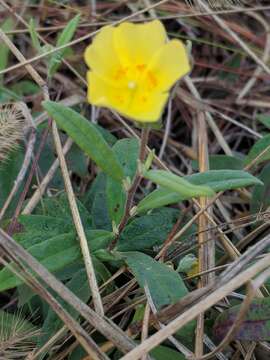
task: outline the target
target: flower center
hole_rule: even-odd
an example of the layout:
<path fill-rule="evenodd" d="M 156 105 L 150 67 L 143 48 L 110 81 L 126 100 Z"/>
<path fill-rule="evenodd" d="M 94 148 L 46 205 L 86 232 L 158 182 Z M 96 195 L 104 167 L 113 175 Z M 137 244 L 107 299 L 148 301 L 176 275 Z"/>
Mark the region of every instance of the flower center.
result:
<path fill-rule="evenodd" d="M 129 81 L 128 84 L 128 88 L 132 90 L 136 88 L 137 87 L 137 83 L 134 81 Z"/>

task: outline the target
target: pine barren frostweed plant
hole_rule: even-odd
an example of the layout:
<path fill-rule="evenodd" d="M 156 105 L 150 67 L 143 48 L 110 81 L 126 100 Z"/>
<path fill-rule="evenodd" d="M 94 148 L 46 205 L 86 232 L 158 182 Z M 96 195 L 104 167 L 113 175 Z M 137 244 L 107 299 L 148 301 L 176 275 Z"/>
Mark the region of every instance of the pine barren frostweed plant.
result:
<path fill-rule="evenodd" d="M 155 20 L 144 24 L 136 24 L 125 22 L 116 27 L 110 26 L 104 26 L 85 51 L 85 60 L 90 69 L 87 74 L 88 88 L 88 101 L 93 105 L 111 108 L 131 119 L 142 122 L 153 122 L 158 121 L 169 96 L 169 90 L 175 82 L 190 71 L 190 66 L 186 50 L 182 42 L 175 39 L 168 41 L 165 29 L 160 21 Z"/>

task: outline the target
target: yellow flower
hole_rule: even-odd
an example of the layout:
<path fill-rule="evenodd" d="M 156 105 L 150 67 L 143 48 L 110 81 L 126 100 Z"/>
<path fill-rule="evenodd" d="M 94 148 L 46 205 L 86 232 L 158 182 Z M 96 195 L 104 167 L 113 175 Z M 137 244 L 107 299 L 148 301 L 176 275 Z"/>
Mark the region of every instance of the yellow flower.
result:
<path fill-rule="evenodd" d="M 111 108 L 134 120 L 142 122 L 154 122 L 158 120 L 167 101 L 170 89 L 175 82 L 190 71 L 190 66 L 186 50 L 182 42 L 175 39 L 168 41 L 165 29 L 160 21 L 155 20 L 144 24 L 136 24 L 125 22 L 116 27 L 110 26 L 104 26 L 85 51 L 85 60 L 90 69 L 87 74 L 88 88 L 88 101 L 93 105 Z"/>

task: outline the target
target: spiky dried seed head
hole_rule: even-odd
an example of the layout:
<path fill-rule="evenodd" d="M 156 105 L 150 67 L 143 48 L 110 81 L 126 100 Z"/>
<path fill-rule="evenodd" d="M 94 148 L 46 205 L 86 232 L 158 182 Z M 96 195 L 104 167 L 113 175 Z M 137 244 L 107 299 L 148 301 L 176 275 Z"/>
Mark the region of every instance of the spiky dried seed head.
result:
<path fill-rule="evenodd" d="M 10 313 L 0 310 L 0 359 L 10 360 L 19 359 L 24 359 L 32 352 L 35 347 L 38 336 L 41 334 L 40 330 L 30 323 L 29 319 L 23 319 L 21 312 Z"/>
<path fill-rule="evenodd" d="M 15 103 L 9 103 L 5 104 L 1 104 L 0 107 L 0 163 L 7 158 L 9 153 L 16 149 L 20 142 L 23 138 L 26 121 L 24 113 L 22 110 L 21 106 Z"/>

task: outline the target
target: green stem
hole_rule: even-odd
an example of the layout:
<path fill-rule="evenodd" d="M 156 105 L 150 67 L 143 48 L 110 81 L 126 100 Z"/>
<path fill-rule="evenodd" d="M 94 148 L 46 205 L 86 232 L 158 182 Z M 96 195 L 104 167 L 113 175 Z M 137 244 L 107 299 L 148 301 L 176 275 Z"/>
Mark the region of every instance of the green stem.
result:
<path fill-rule="evenodd" d="M 139 171 L 138 166 L 137 169 L 135 176 L 131 185 L 128 191 L 127 196 L 124 215 L 123 216 L 118 227 L 118 233 L 117 235 L 112 242 L 109 247 L 109 250 L 112 250 L 116 245 L 118 241 L 120 235 L 127 223 L 130 217 L 130 211 L 133 205 L 134 197 L 141 181 L 142 177 Z M 139 156 L 138 161 L 139 159 L 139 163 L 143 163 L 145 159 L 147 150 L 147 144 L 149 136 L 150 131 L 150 127 L 146 126 L 142 128 L 140 146 Z"/>

